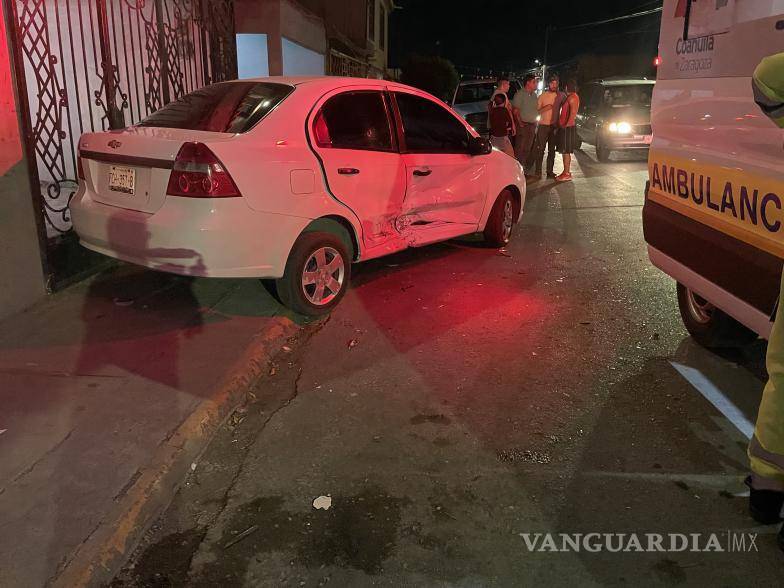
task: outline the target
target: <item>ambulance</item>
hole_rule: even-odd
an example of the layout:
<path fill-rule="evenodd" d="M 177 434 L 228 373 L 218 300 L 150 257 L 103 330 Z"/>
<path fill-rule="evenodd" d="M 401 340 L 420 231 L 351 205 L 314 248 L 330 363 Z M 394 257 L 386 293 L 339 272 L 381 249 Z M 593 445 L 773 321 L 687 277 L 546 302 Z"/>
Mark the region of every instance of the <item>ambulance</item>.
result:
<path fill-rule="evenodd" d="M 664 0 L 660 39 L 660 63 L 652 103 L 653 142 L 650 149 L 643 215 L 644 234 L 651 263 L 676 280 L 679 310 L 689 334 L 706 347 L 738 347 L 759 337 L 768 338 L 776 310 L 784 256 L 784 131 L 755 103 L 751 77 L 762 60 L 784 52 L 784 0 Z"/>

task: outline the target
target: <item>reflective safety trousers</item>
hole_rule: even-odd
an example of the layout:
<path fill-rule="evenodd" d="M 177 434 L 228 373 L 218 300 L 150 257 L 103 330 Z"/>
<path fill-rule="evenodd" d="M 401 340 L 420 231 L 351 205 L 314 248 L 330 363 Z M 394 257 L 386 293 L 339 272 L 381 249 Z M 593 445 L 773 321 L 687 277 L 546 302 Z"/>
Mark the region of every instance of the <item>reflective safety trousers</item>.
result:
<path fill-rule="evenodd" d="M 766 361 L 769 379 L 764 389 L 754 434 L 748 450 L 753 475 L 753 486 L 758 489 L 784 490 L 784 275 L 783 275 L 776 317 L 769 340 Z"/>

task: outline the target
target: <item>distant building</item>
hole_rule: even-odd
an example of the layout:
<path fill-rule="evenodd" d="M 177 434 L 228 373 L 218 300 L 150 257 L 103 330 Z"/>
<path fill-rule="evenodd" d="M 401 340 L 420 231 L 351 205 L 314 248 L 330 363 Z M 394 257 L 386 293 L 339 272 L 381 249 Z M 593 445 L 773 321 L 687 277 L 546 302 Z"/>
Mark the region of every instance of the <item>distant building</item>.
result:
<path fill-rule="evenodd" d="M 237 41 L 238 78 L 248 78 L 281 75 L 324 75 L 327 70 L 327 42 L 324 22 L 318 13 L 309 10 L 304 4 L 293 0 L 234 0 L 235 29 Z"/>
<path fill-rule="evenodd" d="M 326 29 L 328 48 L 328 60 L 327 73 L 333 75 L 346 75 L 362 77 L 386 78 L 391 76 L 388 70 L 389 36 L 389 16 L 396 7 L 393 0 L 298 0 L 301 4 L 322 18 Z"/>

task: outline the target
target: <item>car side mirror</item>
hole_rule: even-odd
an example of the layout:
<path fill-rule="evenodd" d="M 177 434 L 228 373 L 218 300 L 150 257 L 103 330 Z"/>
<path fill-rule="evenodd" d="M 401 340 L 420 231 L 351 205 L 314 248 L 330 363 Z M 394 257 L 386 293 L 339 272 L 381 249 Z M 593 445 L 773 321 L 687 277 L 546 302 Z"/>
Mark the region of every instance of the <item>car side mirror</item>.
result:
<path fill-rule="evenodd" d="M 468 149 L 469 154 L 473 156 L 486 155 L 492 152 L 492 145 L 489 139 L 482 137 L 472 137 L 469 138 Z"/>

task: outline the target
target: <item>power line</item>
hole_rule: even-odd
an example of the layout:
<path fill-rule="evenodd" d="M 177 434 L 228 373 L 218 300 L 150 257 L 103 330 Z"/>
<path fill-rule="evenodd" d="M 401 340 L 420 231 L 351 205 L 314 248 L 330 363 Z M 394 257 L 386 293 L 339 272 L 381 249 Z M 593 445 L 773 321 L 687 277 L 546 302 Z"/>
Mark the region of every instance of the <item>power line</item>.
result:
<path fill-rule="evenodd" d="M 640 17 L 662 12 L 663 7 L 659 6 L 659 7 L 647 10 L 625 15 L 608 19 L 575 25 L 572 25 L 563 27 L 551 28 L 552 31 L 557 31 L 572 30 L 607 24 Z"/>

